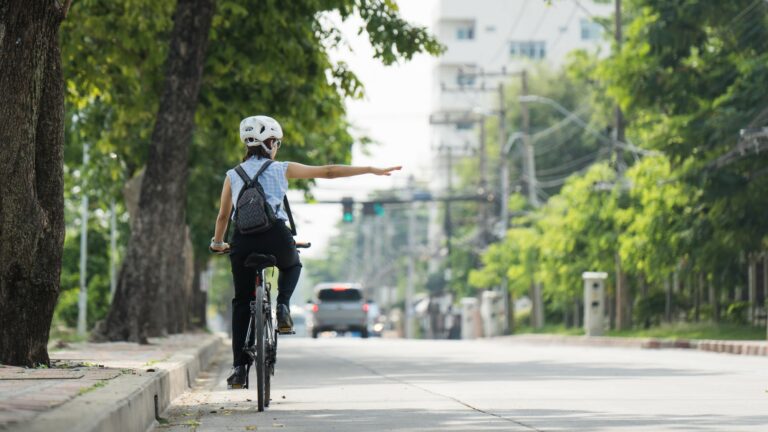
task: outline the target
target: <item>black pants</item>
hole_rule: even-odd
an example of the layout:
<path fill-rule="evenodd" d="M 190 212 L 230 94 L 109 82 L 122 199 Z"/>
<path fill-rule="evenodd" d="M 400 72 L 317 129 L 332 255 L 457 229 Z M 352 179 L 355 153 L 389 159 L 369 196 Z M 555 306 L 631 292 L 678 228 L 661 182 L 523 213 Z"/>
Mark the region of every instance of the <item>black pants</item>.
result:
<path fill-rule="evenodd" d="M 233 366 L 243 365 L 248 362 L 248 356 L 244 354 L 242 350 L 246 335 L 250 316 L 250 303 L 254 298 L 254 290 L 256 274 L 256 270 L 242 265 L 249 254 L 254 253 L 274 255 L 277 260 L 277 267 L 279 271 L 277 303 L 287 305 L 296 286 L 301 272 L 301 265 L 295 243 L 290 231 L 286 225 L 279 221 L 270 230 L 259 234 L 245 235 L 239 234 L 236 230 L 232 240 L 230 256 L 235 292 L 232 302 Z"/>

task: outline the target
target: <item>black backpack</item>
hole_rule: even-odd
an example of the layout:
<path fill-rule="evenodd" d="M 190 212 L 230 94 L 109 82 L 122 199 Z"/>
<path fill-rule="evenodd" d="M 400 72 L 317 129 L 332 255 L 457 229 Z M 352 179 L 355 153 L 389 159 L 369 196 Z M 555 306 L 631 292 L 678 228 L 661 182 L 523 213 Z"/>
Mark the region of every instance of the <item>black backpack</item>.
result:
<path fill-rule="evenodd" d="M 235 168 L 235 172 L 240 176 L 244 184 L 233 207 L 235 214 L 234 224 L 237 230 L 242 234 L 253 234 L 265 232 L 271 228 L 277 220 L 278 220 L 272 207 L 267 200 L 266 194 L 258 180 L 259 176 L 275 161 L 267 160 L 252 179 L 250 179 L 241 164 Z M 290 221 L 292 234 L 296 235 L 295 227 L 289 205 L 286 196 L 283 201 Z"/>

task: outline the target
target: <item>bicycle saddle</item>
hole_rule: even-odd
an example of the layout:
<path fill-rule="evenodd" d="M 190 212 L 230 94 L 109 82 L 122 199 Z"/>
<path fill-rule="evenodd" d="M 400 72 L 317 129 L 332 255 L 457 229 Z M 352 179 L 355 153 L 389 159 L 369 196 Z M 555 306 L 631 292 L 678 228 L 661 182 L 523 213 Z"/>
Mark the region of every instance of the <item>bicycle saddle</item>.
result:
<path fill-rule="evenodd" d="M 251 267 L 260 270 L 270 267 L 276 266 L 276 257 L 272 255 L 265 255 L 253 253 L 248 255 L 244 263 L 245 267 Z"/>

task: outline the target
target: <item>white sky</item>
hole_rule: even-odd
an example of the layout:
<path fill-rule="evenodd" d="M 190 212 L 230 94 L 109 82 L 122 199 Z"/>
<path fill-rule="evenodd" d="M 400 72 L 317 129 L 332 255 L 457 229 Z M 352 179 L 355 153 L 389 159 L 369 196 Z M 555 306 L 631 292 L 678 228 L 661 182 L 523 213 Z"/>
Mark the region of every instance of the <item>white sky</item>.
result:
<path fill-rule="evenodd" d="M 366 96 L 364 100 L 347 101 L 347 112 L 351 123 L 378 143 L 367 148 L 368 154 L 364 154 L 359 145 L 354 145 L 352 165 L 390 166 L 403 165 L 403 170 L 390 177 L 379 177 L 370 175 L 330 180 L 318 180 L 313 192 L 317 200 L 337 200 L 344 196 L 351 196 L 358 200 L 364 200 L 370 191 L 404 186 L 410 174 L 418 178 L 427 178 L 430 167 L 430 146 L 428 117 L 430 112 L 431 71 L 434 64 L 434 58 L 424 54 L 416 56 L 410 62 L 386 67 L 373 58 L 373 53 L 366 34 L 356 35 L 361 20 L 354 19 L 343 24 L 342 30 L 352 50 L 332 54 L 333 59 L 345 60 L 365 86 Z M 313 242 L 312 248 L 301 253 L 306 257 L 321 257 L 329 241 L 336 233 L 336 224 L 341 219 L 342 209 L 340 204 L 300 204 L 302 194 L 291 194 L 293 211 L 299 233 L 298 240 Z M 399 0 L 401 17 L 412 23 L 431 27 L 433 10 L 438 0 Z"/>

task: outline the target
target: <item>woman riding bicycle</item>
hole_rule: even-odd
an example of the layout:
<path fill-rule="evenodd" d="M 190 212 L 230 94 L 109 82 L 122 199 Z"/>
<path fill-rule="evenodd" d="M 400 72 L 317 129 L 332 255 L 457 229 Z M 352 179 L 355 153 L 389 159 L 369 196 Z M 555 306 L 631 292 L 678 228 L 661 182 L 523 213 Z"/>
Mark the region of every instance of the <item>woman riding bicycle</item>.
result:
<path fill-rule="evenodd" d="M 271 229 L 258 234 L 242 234 L 235 229 L 230 245 L 222 240 L 230 220 L 235 218 L 233 207 L 245 183 L 233 168 L 227 172 L 221 195 L 219 212 L 216 220 L 215 234 L 211 241 L 210 248 L 215 251 L 222 252 L 229 250 L 235 291 L 235 296 L 232 301 L 232 341 L 244 341 L 247 330 L 250 310 L 249 304 L 253 299 L 253 287 L 256 275 L 255 269 L 244 266 L 244 260 L 251 253 L 267 254 L 276 256 L 279 273 L 276 312 L 280 331 L 290 330 L 293 325 L 290 314 L 289 301 L 299 279 L 301 264 L 293 237 L 285 222 L 289 219 L 282 203 L 288 188 L 288 179 L 336 178 L 368 174 L 389 176 L 392 171 L 398 170 L 402 167 L 379 168 L 338 165 L 309 166 L 293 162 L 272 162 L 257 178 L 278 221 Z M 277 121 L 267 116 L 252 116 L 242 120 L 240 124 L 240 139 L 248 148 L 241 166 L 249 178 L 253 178 L 267 161 L 275 159 L 283 134 L 281 127 Z M 233 342 L 233 372 L 227 381 L 230 386 L 242 385 L 245 381 L 248 356 Z"/>

